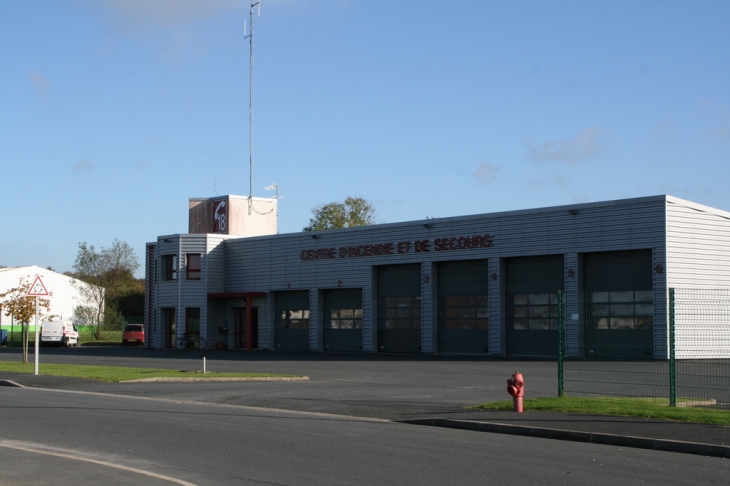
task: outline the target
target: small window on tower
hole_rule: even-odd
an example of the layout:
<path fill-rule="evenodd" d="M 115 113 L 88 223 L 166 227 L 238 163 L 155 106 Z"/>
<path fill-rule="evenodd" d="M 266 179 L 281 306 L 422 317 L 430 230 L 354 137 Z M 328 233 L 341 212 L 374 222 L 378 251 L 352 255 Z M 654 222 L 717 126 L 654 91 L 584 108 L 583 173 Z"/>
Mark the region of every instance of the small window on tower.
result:
<path fill-rule="evenodd" d="M 177 255 L 164 255 L 161 257 L 162 265 L 162 279 L 168 281 L 177 280 Z"/>
<path fill-rule="evenodd" d="M 201 254 L 187 254 L 186 279 L 189 280 L 200 280 L 201 276 Z"/>

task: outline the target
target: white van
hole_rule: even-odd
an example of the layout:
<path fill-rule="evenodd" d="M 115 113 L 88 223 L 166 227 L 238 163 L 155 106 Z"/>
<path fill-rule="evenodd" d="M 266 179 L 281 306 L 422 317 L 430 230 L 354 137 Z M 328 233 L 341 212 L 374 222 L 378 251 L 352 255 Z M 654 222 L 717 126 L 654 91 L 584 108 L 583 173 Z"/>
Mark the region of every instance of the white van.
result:
<path fill-rule="evenodd" d="M 41 345 L 48 345 L 53 344 L 65 346 L 78 346 L 79 342 L 79 334 L 75 325 L 69 320 L 57 320 L 53 321 L 43 321 L 41 329 Z"/>

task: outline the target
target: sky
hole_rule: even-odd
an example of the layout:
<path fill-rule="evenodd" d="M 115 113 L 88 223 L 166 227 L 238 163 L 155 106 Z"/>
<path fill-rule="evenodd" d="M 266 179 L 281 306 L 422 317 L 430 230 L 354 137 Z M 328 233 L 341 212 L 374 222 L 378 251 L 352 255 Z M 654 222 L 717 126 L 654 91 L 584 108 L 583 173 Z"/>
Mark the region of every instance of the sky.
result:
<path fill-rule="evenodd" d="M 361 195 L 374 203 L 377 221 L 385 223 L 666 194 L 729 211 L 730 199 L 730 1 L 602 1 L 262 0 L 260 16 L 254 18 L 254 139 L 253 196 L 272 197 L 263 187 L 278 184 L 280 234 L 302 231 L 316 205 Z M 0 235 L 0 266 L 38 265 L 71 272 L 80 242 L 107 248 L 116 239 L 130 243 L 144 266 L 144 245 L 161 235 L 187 232 L 188 198 L 249 193 L 249 42 L 244 37 L 244 22 L 248 20 L 251 0 L 0 0 Z"/>

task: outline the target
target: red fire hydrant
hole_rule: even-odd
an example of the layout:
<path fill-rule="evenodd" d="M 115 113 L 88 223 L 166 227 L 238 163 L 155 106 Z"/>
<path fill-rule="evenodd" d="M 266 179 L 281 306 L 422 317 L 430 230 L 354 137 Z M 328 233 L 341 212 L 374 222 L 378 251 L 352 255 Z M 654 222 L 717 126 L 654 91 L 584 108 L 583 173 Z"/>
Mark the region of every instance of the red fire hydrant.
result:
<path fill-rule="evenodd" d="M 523 412 L 524 381 L 523 376 L 517 370 L 512 376 L 512 378 L 507 380 L 508 387 L 507 388 L 508 393 L 513 397 L 513 410 L 516 412 Z"/>

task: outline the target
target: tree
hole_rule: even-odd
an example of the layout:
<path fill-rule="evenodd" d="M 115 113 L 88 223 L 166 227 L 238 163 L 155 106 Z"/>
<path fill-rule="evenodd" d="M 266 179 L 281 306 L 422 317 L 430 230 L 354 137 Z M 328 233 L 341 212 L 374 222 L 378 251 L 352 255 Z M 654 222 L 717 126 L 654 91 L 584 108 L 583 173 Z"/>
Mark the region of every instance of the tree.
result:
<path fill-rule="evenodd" d="M 27 296 L 28 289 L 30 288 L 31 282 L 24 277 L 20 277 L 18 286 L 0 294 L 0 309 L 4 309 L 6 313 L 22 324 L 22 336 L 23 364 L 28 364 L 28 331 L 30 321 L 34 319 L 36 314 L 35 304 L 37 298 Z M 51 305 L 49 299 L 39 298 L 38 303 L 39 308 L 38 311 L 39 321 L 45 319 L 49 319 L 56 316 L 50 315 L 50 309 Z"/>
<path fill-rule="evenodd" d="M 309 231 L 335 229 L 371 225 L 375 224 L 375 210 L 371 202 L 361 197 L 347 197 L 343 203 L 337 202 L 317 205 L 311 210 L 314 216 L 310 219 L 309 226 L 303 228 L 303 231 Z"/>
<path fill-rule="evenodd" d="M 74 264 L 75 278 L 89 285 L 79 285 L 79 291 L 91 305 L 76 306 L 75 313 L 81 324 L 90 327 L 95 339 L 101 339 L 101 334 L 108 316 L 114 315 L 116 311 L 113 307 L 107 308 L 107 302 L 114 302 L 119 295 L 124 292 L 125 286 L 129 280 L 134 280 L 133 274 L 139 267 L 137 257 L 132 247 L 126 243 L 115 239 L 110 248 L 100 248 L 98 252 L 93 245 L 89 245 L 85 242 L 79 243 L 79 248 L 76 260 Z"/>

